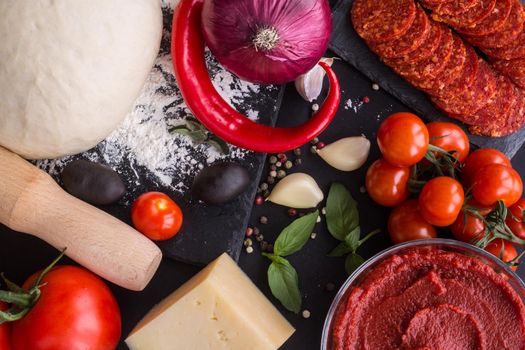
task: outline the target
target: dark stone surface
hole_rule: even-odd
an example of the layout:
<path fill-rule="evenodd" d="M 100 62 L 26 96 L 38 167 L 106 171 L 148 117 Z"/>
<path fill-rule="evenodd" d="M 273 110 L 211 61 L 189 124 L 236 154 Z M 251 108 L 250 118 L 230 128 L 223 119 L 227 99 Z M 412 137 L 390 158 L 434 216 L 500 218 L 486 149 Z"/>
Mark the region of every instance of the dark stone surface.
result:
<path fill-rule="evenodd" d="M 384 89 L 404 103 L 428 121 L 435 121 L 442 120 L 451 121 L 463 126 L 460 122 L 450 119 L 432 105 L 426 94 L 409 85 L 406 81 L 381 62 L 378 57 L 367 46 L 354 30 L 351 24 L 349 13 L 353 0 L 340 0 L 334 8 L 333 17 L 333 31 L 330 45 L 330 49 L 355 67 L 371 80 L 377 83 Z M 471 142 L 478 147 L 489 147 L 499 149 L 512 158 L 525 142 L 525 128 L 521 128 L 518 132 L 503 138 L 492 138 L 469 135 Z"/>

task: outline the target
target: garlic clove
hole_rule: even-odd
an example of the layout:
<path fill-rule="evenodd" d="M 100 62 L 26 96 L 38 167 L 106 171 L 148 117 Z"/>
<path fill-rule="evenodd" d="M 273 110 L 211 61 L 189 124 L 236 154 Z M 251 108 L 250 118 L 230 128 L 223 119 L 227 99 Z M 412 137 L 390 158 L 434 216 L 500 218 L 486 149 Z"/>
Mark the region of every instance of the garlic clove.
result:
<path fill-rule="evenodd" d="M 341 139 L 322 148 L 317 153 L 323 160 L 336 169 L 343 171 L 351 171 L 359 169 L 366 161 L 370 152 L 371 142 L 364 136 L 358 136 L 354 137 L 349 137 Z"/>
<path fill-rule="evenodd" d="M 322 90 L 323 85 L 323 81 L 326 73 L 322 67 L 317 63 L 312 69 L 295 80 L 295 86 L 299 94 L 307 101 L 311 102 L 317 98 L 320 94 Z M 331 66 L 334 60 L 333 58 L 323 58 L 320 60 Z"/>
<path fill-rule="evenodd" d="M 277 183 L 267 199 L 273 203 L 293 208 L 303 209 L 316 207 L 323 199 L 324 195 L 314 179 L 310 175 L 303 173 L 294 173 L 285 177 Z"/>

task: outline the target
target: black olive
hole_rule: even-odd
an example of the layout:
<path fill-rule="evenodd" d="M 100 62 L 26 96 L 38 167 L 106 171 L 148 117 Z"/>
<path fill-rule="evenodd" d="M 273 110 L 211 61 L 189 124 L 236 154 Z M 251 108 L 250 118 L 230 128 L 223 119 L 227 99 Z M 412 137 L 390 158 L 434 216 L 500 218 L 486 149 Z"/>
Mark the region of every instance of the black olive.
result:
<path fill-rule="evenodd" d="M 96 205 L 104 205 L 111 204 L 119 200 L 125 194 L 126 190 L 125 185 L 117 173 L 110 168 L 102 165 L 85 160 L 77 160 L 68 164 L 64 169 L 61 175 L 61 178 L 65 188 L 70 194 L 86 202 Z"/>
<path fill-rule="evenodd" d="M 194 197 L 208 204 L 222 204 L 230 201 L 236 198 L 247 189 L 250 183 L 250 176 L 247 170 L 239 164 L 232 162 L 223 162 L 205 168 L 195 177 L 192 188 L 192 193 Z"/>

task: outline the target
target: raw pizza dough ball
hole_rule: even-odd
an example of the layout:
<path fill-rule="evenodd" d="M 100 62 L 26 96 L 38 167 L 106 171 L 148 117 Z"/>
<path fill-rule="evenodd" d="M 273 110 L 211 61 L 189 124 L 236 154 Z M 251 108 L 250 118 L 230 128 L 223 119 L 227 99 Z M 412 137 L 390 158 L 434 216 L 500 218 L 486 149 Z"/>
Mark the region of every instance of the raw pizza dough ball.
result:
<path fill-rule="evenodd" d="M 131 109 L 143 86 L 158 54 L 162 32 L 162 13 L 159 0 L 0 0 L 0 145 L 30 159 L 51 158 L 82 152 L 96 145 L 115 129 Z"/>

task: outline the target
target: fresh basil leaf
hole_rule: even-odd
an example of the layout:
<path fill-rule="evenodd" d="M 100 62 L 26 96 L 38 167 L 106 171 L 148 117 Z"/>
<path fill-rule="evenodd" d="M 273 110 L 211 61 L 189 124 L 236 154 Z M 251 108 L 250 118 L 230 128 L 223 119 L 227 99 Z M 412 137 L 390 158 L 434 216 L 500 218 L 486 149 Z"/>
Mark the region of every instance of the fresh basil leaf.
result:
<path fill-rule="evenodd" d="M 360 246 L 360 241 L 359 241 L 361 233 L 360 226 L 357 226 L 356 228 L 346 235 L 345 240 L 346 243 L 350 248 L 354 253 Z"/>
<path fill-rule="evenodd" d="M 352 250 L 348 245 L 346 242 L 341 242 L 327 255 L 330 257 L 339 257 L 343 256 L 352 252 Z"/>
<path fill-rule="evenodd" d="M 274 254 L 280 256 L 288 256 L 300 250 L 308 241 L 316 223 L 319 213 L 317 210 L 300 218 L 295 220 L 282 231 L 274 244 Z"/>
<path fill-rule="evenodd" d="M 299 284 L 297 272 L 289 262 L 285 259 L 277 256 L 276 258 L 269 267 L 268 272 L 268 282 L 273 295 L 279 300 L 286 309 L 295 313 L 299 312 L 301 308 L 302 300 L 301 294 L 299 288 Z"/>
<path fill-rule="evenodd" d="M 345 269 L 346 271 L 349 275 L 353 273 L 358 267 L 362 265 L 365 261 L 361 256 L 355 253 L 350 253 L 347 257 L 345 261 Z"/>
<path fill-rule="evenodd" d="M 181 134 L 188 135 L 190 131 L 187 127 L 186 125 L 180 125 L 172 127 L 168 130 L 171 133 L 176 133 Z"/>
<path fill-rule="evenodd" d="M 344 241 L 348 233 L 355 229 L 359 224 L 359 216 L 357 208 L 357 204 L 348 191 L 341 183 L 332 183 L 327 200 L 326 213 L 326 218 L 329 231 L 333 237 L 341 241 Z"/>
<path fill-rule="evenodd" d="M 226 142 L 214 135 L 211 135 L 207 141 L 205 142 L 207 143 L 215 148 L 221 153 L 227 156 L 230 152 L 229 146 Z"/>

